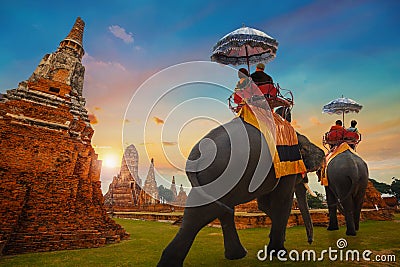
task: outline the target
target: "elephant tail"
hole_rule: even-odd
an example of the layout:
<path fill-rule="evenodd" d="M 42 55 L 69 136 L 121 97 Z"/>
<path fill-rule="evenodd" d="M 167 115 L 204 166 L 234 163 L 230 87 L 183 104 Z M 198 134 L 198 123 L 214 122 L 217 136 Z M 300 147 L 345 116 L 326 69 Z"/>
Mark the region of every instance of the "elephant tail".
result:
<path fill-rule="evenodd" d="M 306 232 L 309 245 L 313 242 L 313 225 L 307 202 L 306 195 L 306 191 L 307 191 L 306 187 L 306 183 L 300 182 L 295 187 L 295 192 L 298 203 L 298 206 L 300 210 L 306 229 Z"/>
<path fill-rule="evenodd" d="M 186 172 L 186 173 L 191 184 L 193 188 L 192 190 L 195 189 L 197 193 L 209 203 L 211 203 L 214 205 L 216 205 L 223 210 L 232 214 L 234 214 L 234 209 L 228 206 L 224 203 L 217 199 L 216 199 L 203 190 L 198 180 L 196 172 Z"/>

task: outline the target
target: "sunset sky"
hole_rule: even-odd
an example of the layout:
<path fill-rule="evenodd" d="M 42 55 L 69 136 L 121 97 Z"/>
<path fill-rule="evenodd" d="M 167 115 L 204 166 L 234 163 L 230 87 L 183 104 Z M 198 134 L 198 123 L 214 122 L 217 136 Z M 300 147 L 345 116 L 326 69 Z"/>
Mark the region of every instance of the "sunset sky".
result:
<path fill-rule="evenodd" d="M 307 1 L 303 0 L 259 1 L 253 9 L 251 2 L 233 1 L 100 1 L 93 3 L 64 1 L 16 1 L 3 2 L 0 11 L 0 93 L 13 88 L 29 77 L 45 54 L 54 52 L 69 32 L 78 15 L 86 22 L 83 44 L 86 52 L 82 62 L 86 68 L 84 90 L 88 110 L 92 115 L 95 132 L 92 143 L 103 162 L 102 187 L 104 193 L 113 177 L 119 170 L 123 147 L 133 142 L 140 154 L 140 174 L 143 181 L 146 176 L 150 158 L 154 156 L 159 183 L 164 184 L 175 175 L 178 184 L 188 185 L 186 174 L 176 168 L 201 136 L 220 123 L 228 122 L 233 116 L 226 106 L 229 90 L 207 84 L 190 84 L 176 90 L 157 101 L 166 79 L 156 73 L 168 68 L 164 73 L 173 75 L 174 79 L 188 78 L 191 67 L 182 63 L 194 61 L 210 61 L 211 48 L 220 38 L 244 24 L 265 32 L 277 40 L 279 45 L 276 59 L 267 65 L 266 70 L 281 87 L 291 89 L 294 95 L 293 124 L 298 131 L 306 135 L 315 143 L 322 146 L 322 136 L 340 115 L 321 114 L 322 105 L 343 95 L 364 105 L 360 113 L 346 115 L 345 121 L 346 127 L 352 119 L 356 119 L 363 139 L 357 151 L 368 163 L 371 178 L 391 184 L 391 177 L 400 177 L 400 114 L 399 110 L 400 94 L 400 2 L 396 0 L 372 1 Z M 223 70 L 213 75 L 206 70 L 197 72 L 193 70 L 193 80 L 208 73 L 211 82 L 216 80 L 232 88 L 237 80 L 234 70 Z M 312 189 L 323 192 L 322 187 L 312 178 Z"/>

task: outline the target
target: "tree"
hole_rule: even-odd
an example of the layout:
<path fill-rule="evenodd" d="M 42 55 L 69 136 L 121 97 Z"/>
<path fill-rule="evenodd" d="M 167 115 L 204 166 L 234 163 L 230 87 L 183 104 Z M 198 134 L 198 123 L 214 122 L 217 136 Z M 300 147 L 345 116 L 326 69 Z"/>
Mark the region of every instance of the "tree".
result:
<path fill-rule="evenodd" d="M 324 195 L 315 191 L 314 192 L 317 196 L 318 197 L 314 197 L 308 194 L 307 195 L 307 200 L 309 208 L 318 209 L 323 208 L 327 208 L 326 204 L 324 202 Z"/>
<path fill-rule="evenodd" d="M 165 201 L 170 202 L 174 200 L 174 196 L 172 191 L 171 190 L 166 188 L 162 185 L 161 184 L 158 188 L 159 196 L 160 199 L 164 199 Z"/>
<path fill-rule="evenodd" d="M 390 185 L 391 192 L 395 195 L 398 200 L 400 200 L 400 179 L 398 179 L 394 177 L 391 179 L 393 180 L 391 186 Z"/>
<path fill-rule="evenodd" d="M 368 179 L 371 181 L 373 185 L 381 194 L 386 193 L 392 193 L 391 186 L 385 183 L 379 182 L 372 178 Z"/>

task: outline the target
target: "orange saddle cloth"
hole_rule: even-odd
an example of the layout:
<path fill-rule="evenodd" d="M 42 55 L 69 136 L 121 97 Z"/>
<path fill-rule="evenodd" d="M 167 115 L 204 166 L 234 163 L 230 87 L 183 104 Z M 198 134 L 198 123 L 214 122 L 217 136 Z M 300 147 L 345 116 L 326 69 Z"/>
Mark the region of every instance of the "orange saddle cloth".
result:
<path fill-rule="evenodd" d="M 351 153 L 357 154 L 349 145 L 349 144 L 345 142 L 343 143 L 342 143 L 338 146 L 332 151 L 326 155 L 326 162 L 321 171 L 320 183 L 324 186 L 328 186 L 328 178 L 326 169 L 331 160 L 337 156 L 338 155 L 348 150 L 350 150 L 353 152 Z"/>
<path fill-rule="evenodd" d="M 307 171 L 301 156 L 298 144 L 297 134 L 294 129 L 290 124 L 290 123 L 277 114 L 261 107 L 246 104 L 241 109 L 237 115 L 241 117 L 248 123 L 259 129 L 262 133 L 268 145 L 270 151 L 273 156 L 273 164 L 275 169 L 276 177 L 278 178 L 289 175 L 295 174 L 306 173 Z"/>

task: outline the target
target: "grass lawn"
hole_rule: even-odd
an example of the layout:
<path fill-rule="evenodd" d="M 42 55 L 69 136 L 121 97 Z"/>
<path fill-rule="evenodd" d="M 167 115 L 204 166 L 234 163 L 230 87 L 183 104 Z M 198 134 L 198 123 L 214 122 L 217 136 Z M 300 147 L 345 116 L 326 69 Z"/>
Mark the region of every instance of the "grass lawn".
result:
<path fill-rule="evenodd" d="M 178 227 L 167 223 L 121 219 L 115 220 L 122 225 L 131 235 L 131 239 L 120 243 L 99 248 L 38 253 L 33 253 L 14 256 L 3 256 L 0 260 L 0 266 L 125 266 L 156 266 L 162 251 L 178 231 Z M 359 261 L 361 262 L 331 261 L 326 253 L 323 262 L 294 262 L 290 260 L 283 265 L 318 266 L 400 266 L 400 214 L 397 214 L 394 221 L 372 221 L 362 222 L 357 237 L 346 237 L 344 226 L 338 231 L 330 232 L 322 227 L 314 227 L 314 242 L 310 246 L 306 241 L 305 227 L 300 226 L 288 228 L 286 238 L 286 248 L 290 251 L 295 249 L 301 253 L 304 250 L 315 250 L 318 258 L 322 250 L 331 248 L 337 249 L 336 243 L 339 238 L 346 238 L 348 246 L 343 249 L 344 253 L 348 250 L 357 250 L 361 253 L 367 249 L 372 251 L 371 260 L 375 259 L 375 255 L 396 255 L 396 262 L 388 263 Z M 284 264 L 276 259 L 271 262 L 269 260 L 262 262 L 257 259 L 257 252 L 265 247 L 268 241 L 269 228 L 262 228 L 239 230 L 240 239 L 248 251 L 248 255 L 241 260 L 229 261 L 224 258 L 223 240 L 221 229 L 206 227 L 198 235 L 185 261 L 185 266 L 227 266 L 231 267 L 260 266 L 279 266 Z"/>

